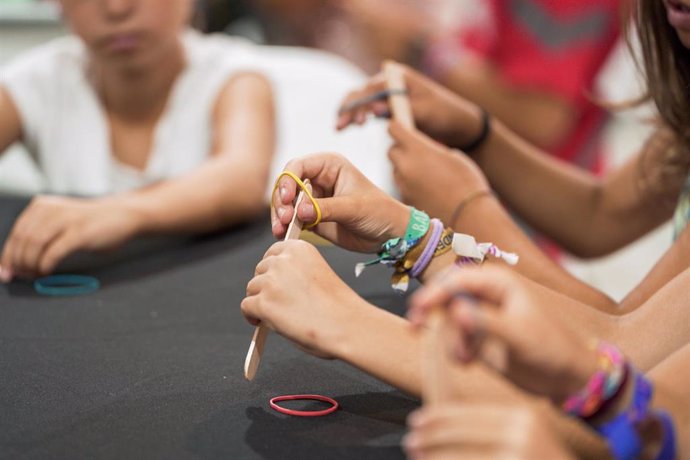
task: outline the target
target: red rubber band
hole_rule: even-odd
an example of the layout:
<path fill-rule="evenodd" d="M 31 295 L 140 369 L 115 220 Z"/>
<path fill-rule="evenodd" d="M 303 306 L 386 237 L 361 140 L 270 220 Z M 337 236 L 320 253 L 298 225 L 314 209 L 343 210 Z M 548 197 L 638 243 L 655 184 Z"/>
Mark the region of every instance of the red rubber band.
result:
<path fill-rule="evenodd" d="M 292 395 L 278 396 L 271 399 L 269 403 L 273 409 L 281 413 L 293 416 L 310 417 L 323 416 L 331 413 L 337 410 L 339 406 L 338 402 L 332 398 L 324 396 L 311 394 L 302 394 L 300 395 Z M 280 406 L 276 403 L 283 401 L 289 401 L 292 400 L 311 400 L 325 402 L 331 404 L 332 406 L 324 410 L 312 411 L 305 411 L 289 409 Z"/>

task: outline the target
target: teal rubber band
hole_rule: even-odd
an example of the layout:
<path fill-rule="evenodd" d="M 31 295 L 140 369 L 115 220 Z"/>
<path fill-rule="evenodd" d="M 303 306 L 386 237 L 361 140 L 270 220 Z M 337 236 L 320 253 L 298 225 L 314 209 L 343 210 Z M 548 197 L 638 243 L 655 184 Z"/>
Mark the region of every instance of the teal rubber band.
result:
<path fill-rule="evenodd" d="M 100 287 L 100 283 L 98 279 L 89 276 L 77 275 L 63 274 L 61 275 L 54 275 L 38 279 L 34 281 L 34 289 L 39 294 L 47 296 L 75 296 L 88 294 L 97 291 Z"/>

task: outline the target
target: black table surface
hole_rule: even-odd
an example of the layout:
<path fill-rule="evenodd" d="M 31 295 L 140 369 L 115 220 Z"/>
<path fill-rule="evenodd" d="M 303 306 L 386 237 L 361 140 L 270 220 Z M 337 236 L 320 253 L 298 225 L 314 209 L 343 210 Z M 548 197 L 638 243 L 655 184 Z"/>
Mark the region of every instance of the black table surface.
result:
<path fill-rule="evenodd" d="M 243 362 L 254 330 L 242 317 L 239 306 L 255 266 L 273 241 L 267 221 L 204 238 L 139 240 L 107 255 L 82 255 L 66 261 L 61 270 L 92 275 L 102 282 L 101 290 L 91 295 L 64 298 L 38 296 L 29 282 L 14 282 L 0 288 L 0 458 L 72 459 L 175 458 L 214 459 L 330 459 L 403 458 L 399 443 L 405 431 L 405 418 L 419 403 L 343 362 L 318 359 L 305 354 L 277 334 L 270 335 L 258 375 L 252 383 L 243 378 Z M 405 302 L 390 290 L 388 271 L 372 269 L 358 279 L 353 276 L 354 263 L 368 257 L 329 247 L 319 249 L 339 275 L 359 293 L 375 304 L 400 314 Z M 336 413 L 321 417 L 294 417 L 274 412 L 267 403 L 275 395 L 313 393 L 334 397 L 342 406 Z M 6 238 L 13 221 L 27 203 L 27 199 L 0 197 L 0 241 Z"/>

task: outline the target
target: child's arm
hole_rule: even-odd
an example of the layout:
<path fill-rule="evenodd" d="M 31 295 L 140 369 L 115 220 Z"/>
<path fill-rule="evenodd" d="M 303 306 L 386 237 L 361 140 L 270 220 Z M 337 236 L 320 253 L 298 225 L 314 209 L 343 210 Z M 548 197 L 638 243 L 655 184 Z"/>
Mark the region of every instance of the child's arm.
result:
<path fill-rule="evenodd" d="M 222 91 L 215 108 L 213 123 L 214 141 L 212 158 L 203 165 L 186 175 L 126 193 L 97 199 L 81 199 L 62 197 L 37 197 L 17 220 L 3 248 L 0 260 L 0 281 L 7 282 L 15 276 L 31 277 L 52 272 L 59 262 L 72 253 L 79 250 L 97 251 L 114 247 L 138 235 L 152 233 L 190 233 L 211 231 L 230 224 L 256 216 L 265 211 L 264 197 L 274 138 L 272 93 L 269 85 L 263 78 L 253 74 L 234 77 Z"/>
<path fill-rule="evenodd" d="M 22 130 L 19 114 L 7 91 L 0 85 L 0 157 L 9 146 L 20 139 Z"/>
<path fill-rule="evenodd" d="M 405 319 L 375 307 L 360 297 L 334 273 L 312 245 L 303 241 L 290 241 L 273 244 L 256 268 L 254 277 L 247 286 L 247 296 L 241 303 L 243 313 L 251 323 L 261 322 L 295 343 L 302 349 L 319 357 L 338 358 L 389 384 L 415 396 L 420 396 L 422 386 L 421 337 Z M 504 401 L 535 402 L 496 375 L 480 366 L 458 367 L 448 371 L 452 387 L 453 399 L 475 401 L 484 398 L 495 402 Z M 544 411 L 566 440 L 583 455 L 596 458 L 602 454 L 602 446 L 591 432 L 582 426 L 568 420 L 550 407 L 543 407 Z"/>
<path fill-rule="evenodd" d="M 448 71 L 442 83 L 459 95 L 478 104 L 486 109 L 497 118 L 501 120 L 521 137 L 543 148 L 547 148 L 562 142 L 566 135 L 571 131 L 577 120 L 578 112 L 576 105 L 563 95 L 556 94 L 551 90 L 534 90 L 540 86 L 534 85 L 530 88 L 525 88 L 508 83 L 490 63 L 476 59 L 468 58 Z M 549 63 L 546 68 L 553 67 Z"/>
<path fill-rule="evenodd" d="M 690 386 L 690 343 L 669 357 L 649 372 L 649 377 L 655 382 L 655 393 L 653 401 L 653 405 L 658 408 L 668 409 L 674 421 L 676 429 L 676 439 L 678 443 L 678 459 L 690 459 L 690 394 L 688 390 Z"/>
<path fill-rule="evenodd" d="M 507 204 L 531 225 L 555 240 L 571 252 L 582 257 L 594 257 L 609 253 L 636 239 L 669 218 L 672 208 L 658 203 L 677 197 L 684 178 L 660 181 L 654 178 L 673 141 L 666 132 L 659 131 L 645 148 L 645 152 L 617 171 L 602 179 L 551 157 L 522 139 L 494 118 L 487 139 L 470 154 L 479 165 L 493 187 Z M 405 79 L 417 127 L 428 136 L 448 146 L 461 148 L 474 142 L 483 128 L 482 115 L 478 106 L 456 95 L 405 66 Z M 350 94 L 343 105 L 338 121 L 339 129 L 365 122 L 368 114 L 384 115 L 388 110 L 386 101 L 380 98 L 364 103 L 384 88 L 381 77 L 377 75 L 362 89 Z M 398 185 L 414 191 L 422 181 L 444 191 L 462 191 L 464 185 L 458 181 L 440 181 L 453 173 L 439 166 L 433 176 L 419 172 L 427 170 L 417 156 L 407 155 L 404 163 L 394 161 L 397 171 L 406 168 L 410 177 L 401 176 Z M 433 204 L 439 200 L 416 191 L 417 198 Z M 652 185 L 644 184 L 645 177 L 641 172 L 652 173 Z"/>
<path fill-rule="evenodd" d="M 684 179 L 679 176 L 660 184 L 654 175 L 661 168 L 671 142 L 666 133 L 658 131 L 641 153 L 633 157 L 627 164 L 601 178 L 547 156 L 515 135 L 498 120 L 494 120 L 492 133 L 483 147 L 474 156 L 494 188 L 506 203 L 528 222 L 555 240 L 570 252 L 581 257 L 595 257 L 605 255 L 637 239 L 670 218 L 674 208 L 668 203 L 677 197 Z"/>
<path fill-rule="evenodd" d="M 223 226 L 257 216 L 265 212 L 265 193 L 274 145 L 274 112 L 271 88 L 264 77 L 254 74 L 244 74 L 230 80 L 220 95 L 214 110 L 212 159 L 196 170 L 184 176 L 125 194 L 119 199 L 138 212 L 137 233 L 186 232 L 202 232 L 215 230 Z"/>

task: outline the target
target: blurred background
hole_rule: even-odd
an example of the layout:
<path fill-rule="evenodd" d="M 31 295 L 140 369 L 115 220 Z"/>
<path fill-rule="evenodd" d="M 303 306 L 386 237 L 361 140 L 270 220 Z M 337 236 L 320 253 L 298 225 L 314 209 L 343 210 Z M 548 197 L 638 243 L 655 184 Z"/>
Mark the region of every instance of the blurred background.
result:
<path fill-rule="evenodd" d="M 264 67 L 274 74 L 274 82 L 282 88 L 278 109 L 285 121 L 279 129 L 285 151 L 300 154 L 322 149 L 360 152 L 360 162 L 370 162 L 369 170 L 388 170 L 380 165 L 385 156 L 386 143 L 352 133 L 338 139 L 331 133 L 335 120 L 335 108 L 349 87 L 355 87 L 378 70 L 382 59 L 390 58 L 405 62 L 433 74 L 449 65 L 449 56 L 462 55 L 464 42 L 453 38 L 481 26 L 488 30 L 494 27 L 486 0 L 198 0 L 193 25 L 204 32 L 239 36 L 265 46 Z M 671 229 L 667 225 L 643 240 L 613 255 L 600 260 L 584 262 L 565 255 L 562 259 L 563 264 L 579 277 L 620 299 L 640 280 L 670 243 Z M 21 52 L 69 32 L 61 21 L 58 3 L 50 0 L 0 0 L 0 67 Z M 639 149 L 652 128 L 646 122 L 653 113 L 648 106 L 632 110 L 610 113 L 599 138 L 605 169 L 618 165 Z M 640 95 L 640 80 L 624 41 L 620 39 L 597 72 L 593 94 L 599 99 L 611 102 L 630 100 Z M 0 190 L 4 193 L 39 193 L 42 187 L 40 175 L 20 146 L 14 146 L 0 158 Z M 329 95 L 330 104 L 321 104 L 322 113 L 309 119 L 295 114 L 313 113 L 315 109 L 303 94 L 315 92 Z M 285 72 L 297 77 L 305 73 L 318 74 L 321 88 L 306 85 L 295 87 L 296 78 L 285 78 Z M 282 168 L 284 156 L 278 155 L 274 172 Z M 328 133 L 318 137 L 320 144 L 306 134 L 319 132 Z M 442 43 L 442 53 L 431 54 L 430 36 L 436 51 Z M 305 48 L 320 50 L 320 53 L 304 53 Z"/>

